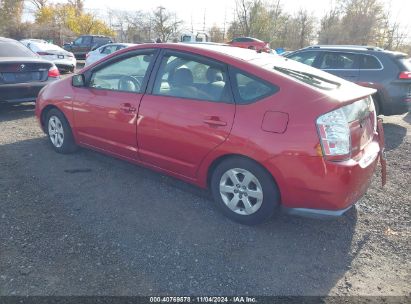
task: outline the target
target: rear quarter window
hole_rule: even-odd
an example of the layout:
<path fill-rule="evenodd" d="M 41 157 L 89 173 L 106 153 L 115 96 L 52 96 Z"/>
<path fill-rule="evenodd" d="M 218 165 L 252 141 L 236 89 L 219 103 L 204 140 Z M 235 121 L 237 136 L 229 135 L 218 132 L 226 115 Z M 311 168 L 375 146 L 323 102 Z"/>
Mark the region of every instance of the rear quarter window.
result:
<path fill-rule="evenodd" d="M 381 69 L 382 67 L 380 62 L 376 57 L 368 55 L 361 55 L 360 58 L 360 69 L 364 69 L 371 70 L 375 69 L 376 70 Z"/>
<path fill-rule="evenodd" d="M 237 70 L 231 70 L 231 74 L 234 81 L 234 94 L 236 98 L 236 102 L 239 104 L 249 104 L 255 102 L 271 95 L 275 94 L 279 89 L 278 87 L 274 85 L 256 77 L 241 71 Z"/>

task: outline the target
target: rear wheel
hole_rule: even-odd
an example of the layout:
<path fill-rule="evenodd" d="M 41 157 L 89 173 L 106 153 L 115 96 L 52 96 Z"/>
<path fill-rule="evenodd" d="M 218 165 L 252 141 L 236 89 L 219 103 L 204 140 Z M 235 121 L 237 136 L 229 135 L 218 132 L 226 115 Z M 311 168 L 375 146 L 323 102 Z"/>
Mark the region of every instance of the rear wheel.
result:
<path fill-rule="evenodd" d="M 273 215 L 279 205 L 279 192 L 277 186 L 268 172 L 262 167 L 253 161 L 245 158 L 236 157 L 225 160 L 216 167 L 211 178 L 211 188 L 214 199 L 224 214 L 231 219 L 242 224 L 251 225 L 262 223 Z"/>
<path fill-rule="evenodd" d="M 49 141 L 53 147 L 57 152 L 66 154 L 71 153 L 75 151 L 77 147 L 74 140 L 70 126 L 68 122 L 63 113 L 56 109 L 52 109 L 47 113 L 46 124 L 46 129 Z"/>

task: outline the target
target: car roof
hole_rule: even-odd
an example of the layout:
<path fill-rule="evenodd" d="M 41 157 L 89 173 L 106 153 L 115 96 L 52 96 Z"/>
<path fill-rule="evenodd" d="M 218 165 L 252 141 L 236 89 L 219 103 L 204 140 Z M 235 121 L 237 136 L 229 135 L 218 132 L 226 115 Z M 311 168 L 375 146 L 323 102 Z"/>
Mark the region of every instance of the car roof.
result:
<path fill-rule="evenodd" d="M 299 50 L 295 51 L 296 52 L 304 50 L 339 50 L 343 51 L 360 52 L 372 54 L 375 54 L 382 53 L 394 56 L 407 56 L 407 54 L 400 52 L 386 50 L 382 48 L 373 46 L 355 45 L 312 45 L 314 46 L 309 46 Z"/>
<path fill-rule="evenodd" d="M 164 48 L 184 51 L 188 51 L 194 53 L 198 51 L 202 51 L 207 53 L 211 56 L 216 55 L 222 55 L 225 57 L 235 58 L 244 61 L 249 61 L 263 57 L 270 56 L 273 58 L 277 58 L 281 56 L 275 54 L 271 54 L 263 52 L 260 53 L 254 50 L 247 49 L 235 47 L 229 45 L 214 43 L 155 43 L 151 44 L 143 44 L 132 47 L 138 49 L 143 48 Z"/>
<path fill-rule="evenodd" d="M 17 40 L 11 39 L 10 38 L 0 37 L 0 42 L 19 42 Z"/>

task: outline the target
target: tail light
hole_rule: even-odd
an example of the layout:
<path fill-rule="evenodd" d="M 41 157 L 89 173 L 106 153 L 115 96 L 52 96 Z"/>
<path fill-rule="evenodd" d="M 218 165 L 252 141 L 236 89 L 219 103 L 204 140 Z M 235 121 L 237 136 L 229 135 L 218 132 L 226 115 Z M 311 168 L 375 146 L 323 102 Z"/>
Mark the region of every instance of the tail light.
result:
<path fill-rule="evenodd" d="M 74 57 L 74 54 L 73 53 L 69 53 L 68 52 L 67 57 Z"/>
<path fill-rule="evenodd" d="M 347 118 L 342 108 L 333 111 L 325 114 L 319 117 L 316 122 L 320 139 L 323 154 L 327 159 L 336 161 L 340 161 L 348 159 L 350 155 L 351 149 L 351 144 L 350 131 Z"/>
<path fill-rule="evenodd" d="M 411 79 L 411 72 L 409 71 L 404 71 L 399 74 L 399 79 Z"/>
<path fill-rule="evenodd" d="M 46 52 L 45 52 L 40 51 L 36 53 L 41 56 L 53 55 L 53 54 Z"/>
<path fill-rule="evenodd" d="M 90 52 L 86 54 L 86 59 L 90 56 Z"/>
<path fill-rule="evenodd" d="M 53 77 L 55 78 L 60 76 L 60 74 L 58 68 L 56 66 L 52 66 L 49 70 L 48 73 L 48 77 Z"/>

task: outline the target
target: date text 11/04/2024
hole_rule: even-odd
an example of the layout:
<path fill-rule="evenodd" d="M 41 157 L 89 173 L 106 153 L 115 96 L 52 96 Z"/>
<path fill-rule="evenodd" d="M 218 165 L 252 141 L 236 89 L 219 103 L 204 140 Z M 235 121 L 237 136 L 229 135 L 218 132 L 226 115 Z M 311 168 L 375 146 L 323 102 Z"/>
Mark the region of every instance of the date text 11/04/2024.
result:
<path fill-rule="evenodd" d="M 256 298 L 247 296 L 243 297 L 244 296 L 222 297 L 214 297 L 216 296 L 211 297 L 203 296 L 196 297 L 192 297 L 186 296 L 188 297 L 168 296 L 163 296 L 159 297 L 150 297 L 150 303 L 257 303 Z"/>

